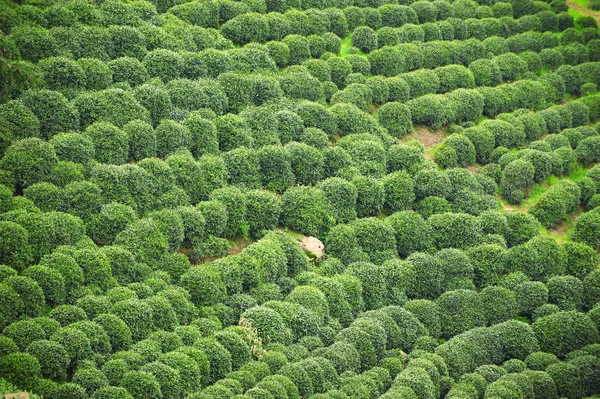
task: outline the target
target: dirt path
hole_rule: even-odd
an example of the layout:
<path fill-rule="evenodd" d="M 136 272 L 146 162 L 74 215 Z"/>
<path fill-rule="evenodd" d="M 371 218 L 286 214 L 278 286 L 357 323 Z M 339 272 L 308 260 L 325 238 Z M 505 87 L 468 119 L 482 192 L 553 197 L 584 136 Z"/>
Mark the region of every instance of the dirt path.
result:
<path fill-rule="evenodd" d="M 435 132 L 430 130 L 425 126 L 416 126 L 414 131 L 402 137 L 401 142 L 405 143 L 411 140 L 416 140 L 422 143 L 425 149 L 433 148 L 434 147 L 443 141 L 446 136 L 444 132 L 440 130 Z"/>
<path fill-rule="evenodd" d="M 598 23 L 600 26 L 600 11 L 593 11 L 581 6 L 581 5 L 575 3 L 571 0 L 566 0 L 566 3 L 569 7 L 574 9 L 586 15 L 592 16 Z"/>

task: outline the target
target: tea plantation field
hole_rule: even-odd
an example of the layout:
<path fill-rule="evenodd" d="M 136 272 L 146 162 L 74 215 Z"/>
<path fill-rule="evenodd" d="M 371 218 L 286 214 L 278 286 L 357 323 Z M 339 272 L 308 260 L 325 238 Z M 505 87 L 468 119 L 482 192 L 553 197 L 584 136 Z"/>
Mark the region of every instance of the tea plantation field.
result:
<path fill-rule="evenodd" d="M 0 0 L 0 394 L 26 392 L 36 399 L 572 399 L 600 397 L 600 8 L 599 0 L 81 0 Z"/>

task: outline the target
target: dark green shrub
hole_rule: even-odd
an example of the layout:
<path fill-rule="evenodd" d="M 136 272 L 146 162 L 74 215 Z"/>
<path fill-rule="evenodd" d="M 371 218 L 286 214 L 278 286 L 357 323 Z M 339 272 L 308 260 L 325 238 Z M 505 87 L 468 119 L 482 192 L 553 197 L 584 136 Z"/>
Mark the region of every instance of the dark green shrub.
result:
<path fill-rule="evenodd" d="M 251 191 L 246 194 L 246 201 L 247 205 L 246 216 L 249 226 L 251 235 L 258 236 L 263 230 L 272 230 L 277 227 L 280 213 L 280 205 L 277 197 L 267 191 L 259 190 Z"/>
<path fill-rule="evenodd" d="M 438 76 L 440 84 L 438 89 L 438 93 L 444 93 L 452 91 L 458 88 L 472 88 L 475 84 L 474 76 L 470 70 L 461 65 L 449 65 L 434 69 L 435 74 Z"/>
<path fill-rule="evenodd" d="M 291 167 L 297 183 L 304 185 L 314 185 L 322 178 L 323 164 L 323 157 L 320 151 L 314 147 L 304 143 L 289 142 L 285 147 L 285 149 L 289 154 L 291 162 Z"/>
<path fill-rule="evenodd" d="M 323 82 L 331 81 L 331 71 L 329 66 L 325 60 L 319 59 L 310 59 L 305 61 L 302 66 L 306 68 L 311 75 L 316 78 Z"/>
<path fill-rule="evenodd" d="M 2 154 L 7 147 L 13 140 L 31 137 L 35 137 L 40 135 L 40 123 L 37 117 L 28 107 L 24 105 L 22 101 L 16 100 L 12 100 L 1 106 L 2 114 L 0 118 L 0 129 L 3 139 L 3 144 L 0 148 Z"/>
<path fill-rule="evenodd" d="M 480 295 L 484 308 L 485 315 L 488 325 L 494 325 L 511 319 L 517 316 L 518 309 L 518 305 L 514 294 L 508 289 L 501 287 L 494 287 L 490 286 L 485 288 L 481 291 Z"/>
<path fill-rule="evenodd" d="M 352 46 L 357 48 L 365 53 L 369 53 L 379 47 L 378 46 L 377 33 L 371 28 L 367 26 L 360 26 L 355 28 L 352 34 Z"/>
<path fill-rule="evenodd" d="M 298 99 L 305 99 L 311 101 L 320 101 L 323 97 L 324 93 L 321 84 L 318 79 L 309 74 L 297 72 L 288 71 L 280 76 L 279 77 L 279 82 L 285 96 L 288 97 Z"/>
<path fill-rule="evenodd" d="M 152 51 L 145 55 L 143 62 L 143 64 L 147 71 L 150 77 L 160 77 L 165 82 L 178 78 L 180 74 L 180 65 L 183 63 L 180 55 L 172 51 L 164 49 L 158 49 Z"/>
<path fill-rule="evenodd" d="M 266 342 L 273 342 L 288 343 L 290 338 L 291 332 L 284 322 L 281 316 L 275 311 L 269 308 L 260 306 L 251 308 L 243 313 L 242 317 L 248 320 L 253 328 L 255 328 L 258 332 L 259 336 L 266 337 Z"/>
<path fill-rule="evenodd" d="M 331 218 L 327 213 L 327 204 L 325 198 L 320 190 L 309 187 L 294 187 L 287 190 L 281 198 L 282 202 L 281 205 L 282 209 L 281 222 L 285 225 L 299 230 L 305 233 L 318 236 L 324 234 L 332 223 Z"/>
<path fill-rule="evenodd" d="M 66 291 L 65 293 L 64 279 L 58 271 L 45 266 L 36 265 L 28 268 L 23 272 L 23 275 L 32 279 L 37 282 L 40 287 L 43 290 L 46 302 L 51 305 L 55 305 L 63 303 L 65 299 Z"/>
<path fill-rule="evenodd" d="M 139 341 L 147 337 L 152 331 L 155 328 L 153 318 L 153 309 L 149 304 L 141 300 L 135 299 L 129 299 L 114 303 L 111 312 L 124 321 L 131 331 L 132 337 L 134 341 Z"/>
<path fill-rule="evenodd" d="M 486 317 L 481 299 L 476 292 L 469 290 L 462 290 L 447 291 L 436 300 L 441 312 L 442 330 L 442 336 L 449 338 L 460 333 L 479 326 L 484 326 Z"/>
<path fill-rule="evenodd" d="M 123 127 L 123 131 L 128 138 L 129 146 L 129 158 L 138 161 L 147 158 L 156 156 L 157 142 L 156 133 L 150 124 L 139 120 L 132 120 Z"/>
<path fill-rule="evenodd" d="M 58 199 L 59 203 L 58 204 L 60 210 L 79 217 L 87 221 L 94 215 L 99 213 L 101 209 L 103 199 L 101 189 L 95 184 L 88 181 L 77 182 L 69 183 L 63 190 Z"/>
<path fill-rule="evenodd" d="M 402 136 L 410 131 L 412 127 L 412 117 L 409 108 L 405 105 L 398 102 L 388 102 L 379 109 L 378 118 L 379 123 L 384 127 L 392 134 L 398 137 Z"/>
<path fill-rule="evenodd" d="M 77 62 L 64 57 L 50 57 L 42 60 L 38 63 L 38 67 L 42 75 L 47 88 L 53 90 L 59 90 L 69 95 L 75 93 L 79 90 L 83 89 L 85 84 L 85 75 L 83 70 Z"/>
<path fill-rule="evenodd" d="M 0 167 L 13 175 L 16 181 L 20 186 L 25 187 L 48 179 L 52 169 L 58 160 L 56 154 L 52 145 L 38 138 L 29 138 L 13 142 L 7 149 L 3 157 L 0 161 Z"/>
<path fill-rule="evenodd" d="M 421 323 L 425 326 L 432 337 L 441 337 L 441 311 L 439 307 L 436 303 L 429 300 L 410 300 L 403 307 L 417 317 Z"/>
<path fill-rule="evenodd" d="M 590 343 L 596 341 L 598 332 L 596 328 L 587 315 L 573 311 L 568 312 L 559 312 L 538 319 L 533 323 L 533 328 L 540 345 L 542 351 L 549 352 L 561 357 L 574 350 L 579 349 Z M 569 336 L 569 340 L 564 338 Z"/>
<path fill-rule="evenodd" d="M 395 47 L 389 46 L 385 46 L 380 49 L 374 50 L 370 53 L 368 58 L 371 65 L 371 73 L 374 75 L 382 75 L 388 77 L 395 76 L 405 71 L 405 66 L 404 59 L 400 51 Z"/>
<path fill-rule="evenodd" d="M 549 365 L 546 371 L 555 382 L 558 395 L 570 398 L 573 398 L 583 396 L 583 387 L 581 383 L 581 376 L 578 368 L 574 365 L 565 362 L 561 362 Z"/>
<path fill-rule="evenodd" d="M 141 219 L 129 225 L 126 229 L 117 234 L 114 243 L 130 250 L 139 261 L 151 262 L 159 258 L 168 248 L 168 243 L 166 238 L 160 230 L 157 223 L 151 219 Z"/>
<path fill-rule="evenodd" d="M 130 393 L 124 388 L 120 387 L 109 386 L 100 389 L 95 392 L 92 396 L 93 399 L 114 399 L 118 398 L 129 399 L 133 399 Z"/>
<path fill-rule="evenodd" d="M 31 278 L 23 276 L 11 276 L 3 280 L 3 284 L 13 289 L 19 296 L 22 302 L 12 303 L 12 306 L 18 306 L 17 304 L 21 303 L 23 305 L 19 309 L 22 315 L 33 317 L 39 316 L 42 309 L 45 305 L 44 293 L 36 281 Z M 8 297 L 13 297 L 10 293 Z"/>
<path fill-rule="evenodd" d="M 590 111 L 588 106 L 581 102 L 571 102 L 564 105 L 564 108 L 571 112 L 572 118 L 572 123 L 573 127 L 584 126 L 588 124 L 589 120 L 589 113 Z"/>
<path fill-rule="evenodd" d="M 317 187 L 323 192 L 329 207 L 329 214 L 335 219 L 336 223 L 347 223 L 355 219 L 356 219 L 356 205 L 358 194 L 356 187 L 351 183 L 339 178 L 329 178 L 320 182 Z"/>
<path fill-rule="evenodd" d="M 266 146 L 260 148 L 257 152 L 258 160 L 263 181 L 263 186 L 268 189 L 280 193 L 284 192 L 287 188 L 293 184 L 294 180 L 294 175 L 292 171 L 290 152 L 280 146 Z"/>
<path fill-rule="evenodd" d="M 94 143 L 96 158 L 99 162 L 116 165 L 125 163 L 129 155 L 129 139 L 126 133 L 122 130 L 107 122 L 97 122 L 87 127 L 85 133 L 91 140 Z"/>
<path fill-rule="evenodd" d="M 61 384 L 53 391 L 52 396 L 61 399 L 71 399 L 73 398 L 78 399 L 82 399 L 87 397 L 85 389 L 79 385 L 74 383 L 64 383 L 66 384 Z"/>
<path fill-rule="evenodd" d="M 124 375 L 121 385 L 124 388 L 131 394 L 133 398 L 140 398 L 157 399 L 163 397 L 160 389 L 160 385 L 152 373 L 142 371 L 130 371 Z"/>
<path fill-rule="evenodd" d="M 300 65 L 306 60 L 310 58 L 310 50 L 308 40 L 300 35 L 293 34 L 287 36 L 281 41 L 288 46 L 290 51 L 289 64 L 292 65 Z"/>
<path fill-rule="evenodd" d="M 598 234 L 598 229 L 600 226 L 600 213 L 595 211 L 591 211 L 582 215 L 577 219 L 573 233 L 573 240 L 577 242 L 581 242 L 588 245 L 593 248 L 600 248 L 600 237 Z"/>
<path fill-rule="evenodd" d="M 549 298 L 549 302 L 557 305 L 560 309 L 565 311 L 574 310 L 578 310 L 581 308 L 583 300 L 583 283 L 578 278 L 571 276 L 556 276 L 549 279 L 547 283 Z"/>
<path fill-rule="evenodd" d="M 222 32 L 223 36 L 237 44 L 243 45 L 250 42 L 264 42 L 267 40 L 269 33 L 269 24 L 265 16 L 253 12 L 241 14 L 226 22 L 222 27 Z"/>
<path fill-rule="evenodd" d="M 432 399 L 436 397 L 436 386 L 425 369 L 417 366 L 408 367 L 399 374 L 398 375 L 393 383 L 400 386 L 406 386 L 412 389 L 419 398 L 428 399 Z"/>
<path fill-rule="evenodd" d="M 123 126 L 128 122 L 132 120 L 138 119 L 146 121 L 150 121 L 149 113 L 134 97 L 131 93 L 120 88 L 110 88 L 105 90 L 96 92 L 83 92 L 72 101 L 79 111 L 82 129 L 97 121 L 104 121 L 119 127 Z"/>
<path fill-rule="evenodd" d="M 80 368 L 74 373 L 72 381 L 80 386 L 85 389 L 87 394 L 90 395 L 97 390 L 108 386 L 108 381 L 105 375 L 100 370 L 91 367 L 89 368 Z"/>
<path fill-rule="evenodd" d="M 278 67 L 284 67 L 288 65 L 290 57 L 290 49 L 285 43 L 277 41 L 270 41 L 265 44 L 269 52 L 269 56 L 273 59 Z"/>
<path fill-rule="evenodd" d="M 396 258 L 397 256 L 394 233 L 392 228 L 382 220 L 375 218 L 366 218 L 357 220 L 352 223 L 358 243 L 363 250 L 368 254 L 373 262 L 380 263 L 384 260 Z"/>
<path fill-rule="evenodd" d="M 92 358 L 92 349 L 91 351 L 90 341 L 84 332 L 74 328 L 65 327 L 53 334 L 50 339 L 55 342 L 59 343 L 67 351 L 70 362 L 70 369 L 74 369 L 78 363 Z"/>
<path fill-rule="evenodd" d="M 443 286 L 444 272 L 441 266 L 440 260 L 436 257 L 422 252 L 414 252 L 406 259 L 414 268 L 415 272 L 416 270 L 414 287 L 411 288 L 410 284 L 407 284 L 406 293 L 410 298 L 427 299 L 434 299 L 443 292 Z M 410 274 L 410 269 L 407 269 Z"/>
<path fill-rule="evenodd" d="M 382 209 L 384 200 L 384 191 L 383 184 L 378 180 L 373 178 L 361 176 L 357 176 L 352 180 L 352 184 L 356 187 L 357 191 L 356 211 L 358 217 L 377 216 Z"/>
<path fill-rule="evenodd" d="M 430 228 L 420 215 L 412 211 L 404 211 L 402 212 L 397 212 L 387 218 L 385 222 L 389 223 L 395 232 L 396 243 L 398 252 L 401 256 L 407 256 L 414 252 L 423 251 L 428 249 L 430 245 Z"/>
<path fill-rule="evenodd" d="M 536 281 L 527 281 L 520 284 L 513 290 L 518 303 L 519 313 L 528 316 L 532 315 L 535 310 L 541 306 L 547 304 L 548 300 L 548 290 L 544 283 Z"/>
<path fill-rule="evenodd" d="M 575 150 L 575 152 L 579 161 L 585 164 L 591 164 L 598 161 L 597 151 L 600 147 L 600 137 L 596 136 L 591 136 L 584 139 L 580 141 Z"/>
<path fill-rule="evenodd" d="M 132 57 L 120 57 L 109 62 L 108 65 L 112 73 L 113 80 L 115 83 L 124 82 L 133 87 L 139 86 L 148 80 L 149 76 L 145 66 L 137 59 Z"/>
<path fill-rule="evenodd" d="M 28 107 L 39 120 L 41 137 L 45 139 L 50 139 L 56 133 L 79 130 L 79 115 L 76 108 L 59 92 L 43 89 L 41 90 L 29 90 L 20 98 L 24 105 Z"/>
<path fill-rule="evenodd" d="M 456 154 L 457 166 L 464 167 L 475 163 L 476 155 L 476 148 L 468 137 L 464 135 L 460 134 L 453 134 L 443 141 L 443 145 L 452 148 Z"/>
<path fill-rule="evenodd" d="M 434 129 L 439 129 L 444 125 L 452 121 L 452 114 L 453 112 L 450 101 L 445 97 L 431 94 L 427 94 L 406 102 L 411 114 L 413 124 L 423 124 L 430 126 Z"/>
<path fill-rule="evenodd" d="M 18 270 L 22 270 L 29 260 L 31 253 L 28 247 L 28 231 L 20 225 L 10 221 L 0 221 L 0 235 L 2 243 L 0 247 L 0 261 L 4 264 L 9 265 Z"/>
<path fill-rule="evenodd" d="M 108 203 L 110 204 L 103 205 L 100 211 L 88 226 L 90 236 L 100 245 L 110 245 L 114 240 L 117 234 L 122 231 L 132 222 L 137 218 L 134 210 L 130 206 L 117 203 Z"/>
<path fill-rule="evenodd" d="M 442 214 L 436 214 L 431 216 L 428 221 L 432 228 L 432 240 L 435 246 L 440 249 L 452 247 L 463 249 L 476 245 L 481 235 L 481 227 L 476 217 L 470 215 L 459 213 L 446 213 Z"/>

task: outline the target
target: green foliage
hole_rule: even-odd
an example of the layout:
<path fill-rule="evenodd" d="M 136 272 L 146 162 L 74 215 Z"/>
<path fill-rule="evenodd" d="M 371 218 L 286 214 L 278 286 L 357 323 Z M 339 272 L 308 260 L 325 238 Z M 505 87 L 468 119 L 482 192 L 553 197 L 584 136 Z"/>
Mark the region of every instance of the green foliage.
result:
<path fill-rule="evenodd" d="M 533 326 L 534 331 L 539 342 L 541 351 L 549 352 L 561 357 L 574 350 L 579 349 L 590 343 L 594 342 L 597 338 L 598 331 L 589 318 L 584 314 L 574 311 L 568 312 L 559 312 L 537 319 Z M 565 340 L 568 335 L 571 338 Z"/>
<path fill-rule="evenodd" d="M 320 190 L 309 187 L 292 187 L 285 192 L 281 199 L 282 214 L 281 219 L 282 223 L 307 234 L 319 236 L 327 231 L 332 222 L 327 214 L 327 205 L 325 197 Z"/>
<path fill-rule="evenodd" d="M 269 33 L 269 25 L 267 19 L 261 14 L 251 12 L 239 15 L 225 23 L 222 27 L 222 32 L 225 38 L 229 39 L 235 43 L 242 45 L 251 42 L 265 42 Z"/>
<path fill-rule="evenodd" d="M 441 310 L 442 332 L 443 337 L 449 338 L 468 330 L 480 326 L 484 326 L 486 321 L 486 317 L 481 299 L 475 291 L 461 289 L 444 292 L 436 301 Z"/>
<path fill-rule="evenodd" d="M 412 119 L 410 111 L 405 105 L 397 102 L 388 102 L 379 109 L 378 116 L 378 121 L 383 127 L 387 128 L 389 132 L 397 136 L 402 136 L 410 131 L 412 127 L 411 119 Z"/>
<path fill-rule="evenodd" d="M 596 211 L 590 211 L 580 216 L 576 221 L 573 233 L 573 240 L 577 242 L 581 242 L 590 246 L 591 247 L 596 249 L 600 247 L 600 237 L 598 237 L 598 228 L 600 225 L 600 214 Z"/>

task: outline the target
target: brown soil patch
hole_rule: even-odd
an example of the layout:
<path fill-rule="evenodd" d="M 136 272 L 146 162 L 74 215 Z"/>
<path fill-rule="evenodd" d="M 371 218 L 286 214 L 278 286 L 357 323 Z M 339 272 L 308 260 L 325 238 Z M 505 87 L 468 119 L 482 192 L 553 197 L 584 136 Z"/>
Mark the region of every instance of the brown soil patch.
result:
<path fill-rule="evenodd" d="M 566 3 L 569 7 L 574 9 L 582 13 L 593 17 L 597 22 L 600 26 L 600 12 L 598 11 L 593 11 L 581 6 L 580 5 L 575 3 L 571 0 L 566 0 Z"/>
<path fill-rule="evenodd" d="M 404 136 L 401 140 L 401 142 L 405 143 L 412 140 L 416 140 L 423 144 L 424 148 L 432 148 L 439 144 L 445 139 L 446 135 L 442 130 L 434 131 L 429 130 L 426 126 L 417 126 L 414 131 Z"/>
<path fill-rule="evenodd" d="M 517 211 L 522 211 L 522 210 L 519 206 L 515 205 L 512 205 L 507 202 L 499 195 L 497 197 L 503 209 L 510 212 Z"/>
<path fill-rule="evenodd" d="M 239 239 L 232 243 L 229 253 L 229 255 L 236 255 L 240 253 L 245 248 L 250 245 L 253 241 L 248 239 Z"/>
<path fill-rule="evenodd" d="M 472 172 L 479 172 L 481 168 L 477 166 L 473 165 L 469 165 L 465 168 L 468 170 Z"/>
<path fill-rule="evenodd" d="M 552 229 L 551 228 L 550 233 L 554 235 L 558 235 L 562 236 L 566 234 L 565 230 L 569 227 L 564 221 Z"/>
<path fill-rule="evenodd" d="M 550 230 L 550 234 L 557 235 L 567 237 L 568 233 L 567 229 L 568 230 L 572 228 L 575 221 L 578 218 L 583 209 L 579 208 L 570 214 L 568 214 L 566 219 L 562 221 L 556 226 Z"/>

